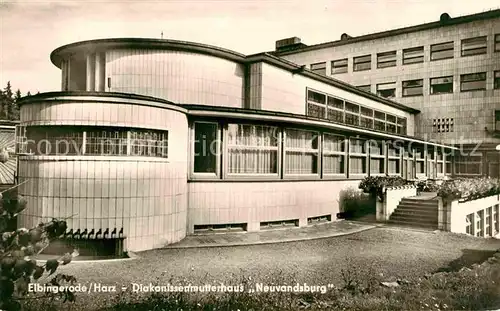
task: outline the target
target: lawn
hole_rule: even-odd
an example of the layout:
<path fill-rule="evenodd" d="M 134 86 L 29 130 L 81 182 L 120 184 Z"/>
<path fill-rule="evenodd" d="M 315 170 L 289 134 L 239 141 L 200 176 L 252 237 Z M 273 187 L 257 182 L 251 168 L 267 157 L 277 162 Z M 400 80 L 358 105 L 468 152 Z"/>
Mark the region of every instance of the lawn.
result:
<path fill-rule="evenodd" d="M 74 275 L 80 284 L 88 286 L 92 283 L 116 287 L 118 292 L 122 292 L 121 288 L 126 287 L 126 296 L 138 298 L 140 293 L 130 293 L 133 283 L 145 285 L 152 283 L 160 285 L 172 284 L 177 285 L 234 285 L 245 284 L 246 288 L 255 288 L 255 283 L 272 284 L 295 284 L 324 285 L 331 284 L 332 288 L 342 288 L 349 278 L 367 280 L 371 279 L 376 282 L 385 281 L 408 280 L 415 283 L 427 274 L 442 271 L 456 271 L 465 266 L 484 261 L 500 248 L 500 240 L 478 238 L 442 232 L 437 232 L 391 227 L 382 227 L 350 235 L 309 241 L 239 247 L 230 247 L 156 250 L 139 253 L 140 258 L 131 261 L 115 262 L 73 263 L 60 268 L 59 272 Z M 115 303 L 116 293 L 86 293 L 77 295 L 77 302 L 73 305 L 64 305 L 64 310 L 90 310 Z M 279 293 L 277 297 L 288 297 L 286 293 Z"/>

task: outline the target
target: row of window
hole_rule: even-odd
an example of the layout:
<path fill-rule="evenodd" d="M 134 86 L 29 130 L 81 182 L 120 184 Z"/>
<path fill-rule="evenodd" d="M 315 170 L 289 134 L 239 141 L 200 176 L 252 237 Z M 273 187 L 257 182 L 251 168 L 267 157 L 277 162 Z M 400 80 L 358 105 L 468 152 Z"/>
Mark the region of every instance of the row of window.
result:
<path fill-rule="evenodd" d="M 335 133 L 258 124 L 246 124 L 205 121 L 194 121 L 191 147 L 192 145 L 192 172 L 194 178 L 226 178 L 249 177 L 266 178 L 301 177 L 309 178 L 348 177 L 371 174 L 387 174 L 403 176 L 407 178 L 415 178 L 416 174 L 427 174 L 430 178 L 445 173 L 445 165 L 451 173 L 451 158 L 447 156 L 439 149 L 433 150 L 429 148 L 426 153 L 423 147 L 412 148 L 403 144 L 380 140 L 373 140 L 342 136 Z"/>
<path fill-rule="evenodd" d="M 461 57 L 476 55 L 486 54 L 488 41 L 486 36 L 470 38 L 461 40 Z M 450 41 L 437 44 L 430 45 L 430 61 L 454 58 L 454 42 Z M 404 65 L 420 63 L 424 63 L 424 46 L 419 46 L 402 50 L 402 64 Z M 377 63 L 377 68 L 382 68 L 393 67 L 397 65 L 397 50 L 377 53 L 376 57 Z M 372 70 L 372 57 L 369 53 L 368 55 L 353 57 L 353 71 Z M 348 72 L 348 59 L 344 58 L 331 61 L 331 75 L 340 74 Z M 311 64 L 310 69 L 314 72 L 319 74 L 326 75 L 326 62 Z M 500 34 L 494 35 L 494 52 L 500 51 Z"/>
<path fill-rule="evenodd" d="M 44 155 L 77 155 L 112 156 L 136 156 L 157 157 L 168 158 L 168 131 L 157 131 L 138 129 L 107 127 L 82 127 L 60 126 L 30 126 L 28 127 L 18 127 L 16 135 L 16 146 L 17 152 L 21 154 Z"/>
<path fill-rule="evenodd" d="M 369 129 L 372 129 L 384 132 L 405 135 L 407 132 L 407 119 L 367 107 L 348 101 L 339 98 L 326 93 L 315 91 L 307 88 L 306 115 L 340 123 L 357 126 Z"/>
<path fill-rule="evenodd" d="M 466 234 L 472 235 L 477 237 L 494 236 L 500 232 L 500 221 L 499 216 L 500 212 L 499 205 L 497 204 L 487 208 L 468 215 L 467 215 L 465 220 L 466 226 L 465 230 Z"/>
<path fill-rule="evenodd" d="M 486 90 L 487 82 L 487 72 L 479 72 L 481 73 L 460 74 L 460 91 L 464 92 L 482 90 Z M 453 93 L 454 89 L 454 82 L 453 76 L 446 76 L 442 77 L 429 78 L 429 94 L 440 94 Z M 416 79 L 414 80 L 410 80 L 402 81 L 402 97 L 419 96 L 424 96 L 424 79 Z M 377 95 L 386 98 L 392 98 L 396 97 L 396 82 L 389 82 L 387 83 L 381 83 L 376 85 L 376 91 Z M 500 71 L 494 71 L 493 80 L 494 78 L 494 89 L 500 89 Z M 371 85 L 361 85 L 358 88 L 371 93 Z"/>

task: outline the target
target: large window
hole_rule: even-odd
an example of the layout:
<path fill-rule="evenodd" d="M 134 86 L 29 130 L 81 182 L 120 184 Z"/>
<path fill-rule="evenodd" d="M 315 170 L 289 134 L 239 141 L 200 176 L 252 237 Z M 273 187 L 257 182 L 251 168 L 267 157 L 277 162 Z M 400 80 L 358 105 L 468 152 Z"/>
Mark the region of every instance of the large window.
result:
<path fill-rule="evenodd" d="M 447 77 L 431 78 L 430 81 L 430 93 L 433 94 L 438 94 L 453 93 L 453 76 L 445 76 Z"/>
<path fill-rule="evenodd" d="M 285 129 L 285 174 L 289 175 L 318 174 L 319 172 L 319 133 L 315 132 L 295 129 Z"/>
<path fill-rule="evenodd" d="M 454 57 L 454 42 L 445 42 L 447 43 L 443 43 L 431 45 L 431 50 L 430 59 L 433 60 L 449 59 Z"/>
<path fill-rule="evenodd" d="M 495 71 L 494 74 L 494 89 L 500 89 L 500 71 Z"/>
<path fill-rule="evenodd" d="M 383 141 L 369 140 L 370 158 L 370 174 L 384 174 L 385 172 L 385 166 L 384 168 L 385 160 L 385 144 Z"/>
<path fill-rule="evenodd" d="M 414 155 L 413 150 L 409 150 L 409 148 L 405 148 L 403 155 L 403 178 L 409 179 L 410 180 L 415 178 L 416 177 L 415 166 Z"/>
<path fill-rule="evenodd" d="M 311 64 L 311 71 L 312 71 L 318 74 L 325 75 L 326 75 L 326 62 L 323 62 L 319 63 Z"/>
<path fill-rule="evenodd" d="M 346 139 L 345 137 L 327 133 L 323 133 L 323 175 L 345 175 L 346 171 Z"/>
<path fill-rule="evenodd" d="M 433 149 L 429 149 L 428 151 L 427 149 L 427 176 L 430 178 L 436 178 L 436 162 L 435 153 Z"/>
<path fill-rule="evenodd" d="M 353 71 L 359 71 L 370 70 L 371 68 L 371 55 L 367 55 L 363 56 L 355 57 L 353 59 Z"/>
<path fill-rule="evenodd" d="M 418 80 L 413 80 L 403 81 L 402 84 L 402 92 L 404 97 L 413 96 L 422 96 L 423 94 L 423 79 L 416 79 Z"/>
<path fill-rule="evenodd" d="M 193 169 L 194 173 L 204 173 L 217 174 L 219 165 L 218 164 L 219 142 L 218 135 L 219 131 L 217 123 L 199 122 L 194 122 L 194 162 Z"/>
<path fill-rule="evenodd" d="M 278 171 L 279 129 L 276 127 L 260 125 L 246 124 L 228 124 L 227 133 L 227 149 L 228 155 L 227 164 L 228 168 L 227 173 L 230 174 L 260 175 L 264 174 L 277 175 Z"/>
<path fill-rule="evenodd" d="M 345 59 L 335 60 L 331 62 L 331 72 L 332 76 L 334 74 L 347 73 L 348 71 L 348 60 L 346 57 Z"/>
<path fill-rule="evenodd" d="M 470 38 L 462 40 L 461 45 L 461 56 L 468 56 L 475 55 L 486 54 L 487 50 L 487 36 L 482 36 L 480 37 Z"/>
<path fill-rule="evenodd" d="M 386 121 L 386 113 L 379 111 L 374 111 L 373 109 L 326 94 L 307 89 L 307 99 L 306 113 L 308 116 L 325 119 L 335 122 L 372 129 L 385 132 L 401 134 L 406 136 L 407 130 L 407 118 L 390 115 L 389 114 Z"/>
<path fill-rule="evenodd" d="M 350 153 L 349 156 L 349 174 L 367 174 L 367 150 L 366 141 L 361 139 L 350 139 L 349 148 Z"/>
<path fill-rule="evenodd" d="M 389 51 L 391 52 L 378 53 L 377 56 L 377 68 L 381 68 L 392 67 L 396 66 L 396 51 Z"/>
<path fill-rule="evenodd" d="M 388 162 L 387 173 L 393 175 L 400 175 L 401 173 L 401 147 L 396 144 L 392 142 L 391 142 L 387 144 L 387 148 Z"/>
<path fill-rule="evenodd" d="M 31 127 L 27 127 L 26 133 L 27 153 L 38 155 L 82 155 L 113 156 L 132 156 L 161 157 L 166 158 L 168 155 L 168 131 L 161 131 L 113 127 L 82 127 L 60 126 L 35 126 Z"/>
<path fill-rule="evenodd" d="M 436 173 L 439 175 L 443 175 L 444 173 L 445 154 L 444 153 L 442 149 L 437 149 L 436 158 L 437 165 L 436 163 Z"/>
<path fill-rule="evenodd" d="M 484 72 L 480 73 L 464 74 L 460 76 L 461 90 L 462 92 L 466 91 L 485 90 L 486 88 L 486 74 L 487 73 Z"/>
<path fill-rule="evenodd" d="M 377 84 L 377 95 L 386 98 L 393 98 L 397 95 L 395 94 L 396 90 L 396 83 L 394 82 L 389 82 L 391 83 L 387 83 Z"/>
<path fill-rule="evenodd" d="M 425 154 L 424 149 L 419 148 L 414 150 L 415 167 L 415 171 L 417 175 L 421 175 L 425 174 Z"/>
<path fill-rule="evenodd" d="M 424 61 L 424 47 L 422 46 L 418 47 L 406 49 L 403 50 L 403 65 L 410 64 L 419 63 L 423 63 Z"/>
<path fill-rule="evenodd" d="M 326 113 L 326 95 L 325 95 L 321 93 L 310 90 L 308 90 L 307 93 L 308 97 L 307 106 L 307 115 L 320 118 L 324 118 Z"/>
<path fill-rule="evenodd" d="M 459 155 L 455 157 L 455 174 L 460 175 L 482 175 L 482 155 Z"/>

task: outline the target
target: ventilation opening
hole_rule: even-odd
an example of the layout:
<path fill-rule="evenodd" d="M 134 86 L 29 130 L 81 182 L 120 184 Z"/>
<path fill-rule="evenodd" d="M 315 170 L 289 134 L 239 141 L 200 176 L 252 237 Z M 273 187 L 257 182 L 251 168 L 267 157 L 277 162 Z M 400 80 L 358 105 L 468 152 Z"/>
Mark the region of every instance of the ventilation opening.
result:
<path fill-rule="evenodd" d="M 343 33 L 340 38 L 342 41 L 347 40 L 353 37 L 347 34 L 348 33 Z"/>
<path fill-rule="evenodd" d="M 236 231 L 247 231 L 247 224 L 245 223 L 239 223 L 235 224 L 233 223 L 231 224 L 210 224 L 198 225 L 194 225 L 194 233 L 219 232 Z"/>
<path fill-rule="evenodd" d="M 331 222 L 331 215 L 322 215 L 324 216 L 320 216 L 308 218 L 308 223 L 309 225 L 314 224 L 320 223 Z"/>
<path fill-rule="evenodd" d="M 123 246 L 124 238 L 96 239 L 84 239 L 63 238 L 52 241 L 46 249 L 44 249 L 40 255 L 49 255 L 53 256 L 56 255 L 60 256 L 66 253 L 72 253 L 74 249 L 78 249 L 79 255 L 75 260 L 82 260 L 123 258 L 127 258 L 126 254 L 123 251 Z"/>
<path fill-rule="evenodd" d="M 266 229 L 271 229 L 287 227 L 298 227 L 299 225 L 299 221 L 298 219 L 295 219 L 291 220 L 284 220 L 268 222 L 261 222 L 260 224 L 260 228 L 261 230 Z"/>

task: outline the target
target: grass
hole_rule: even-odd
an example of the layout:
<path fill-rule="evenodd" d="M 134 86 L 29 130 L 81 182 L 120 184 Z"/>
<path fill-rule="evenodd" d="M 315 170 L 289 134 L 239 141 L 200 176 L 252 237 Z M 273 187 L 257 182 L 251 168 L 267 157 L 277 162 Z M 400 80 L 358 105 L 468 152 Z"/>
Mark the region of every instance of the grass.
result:
<path fill-rule="evenodd" d="M 369 266 L 363 268 L 349 261 L 342 270 L 342 283 L 329 289 L 326 293 L 291 293 L 283 292 L 251 293 L 247 290 L 230 293 L 161 293 L 143 294 L 121 293 L 117 295 L 105 305 L 85 310 L 116 311 L 148 310 L 155 311 L 163 310 L 176 311 L 197 310 L 201 311 L 258 310 L 352 310 L 366 311 L 391 310 L 480 310 L 500 308 L 500 252 L 496 252 L 480 265 L 475 264 L 470 268 L 454 269 L 449 272 L 439 272 L 409 279 L 398 280 L 398 287 L 387 287 L 380 284 L 385 277 Z M 40 301 L 27 301 L 24 311 L 38 310 L 84 310 L 80 308 L 73 309 L 71 305 L 54 301 L 42 305 Z M 259 281 L 272 285 L 295 285 L 294 276 L 277 272 Z M 256 281 L 248 277 L 238 279 L 232 285 L 241 285 L 246 289 L 254 288 Z M 169 284 L 190 284 L 188 279 L 170 279 Z M 85 299 L 82 295 L 76 299 Z"/>

